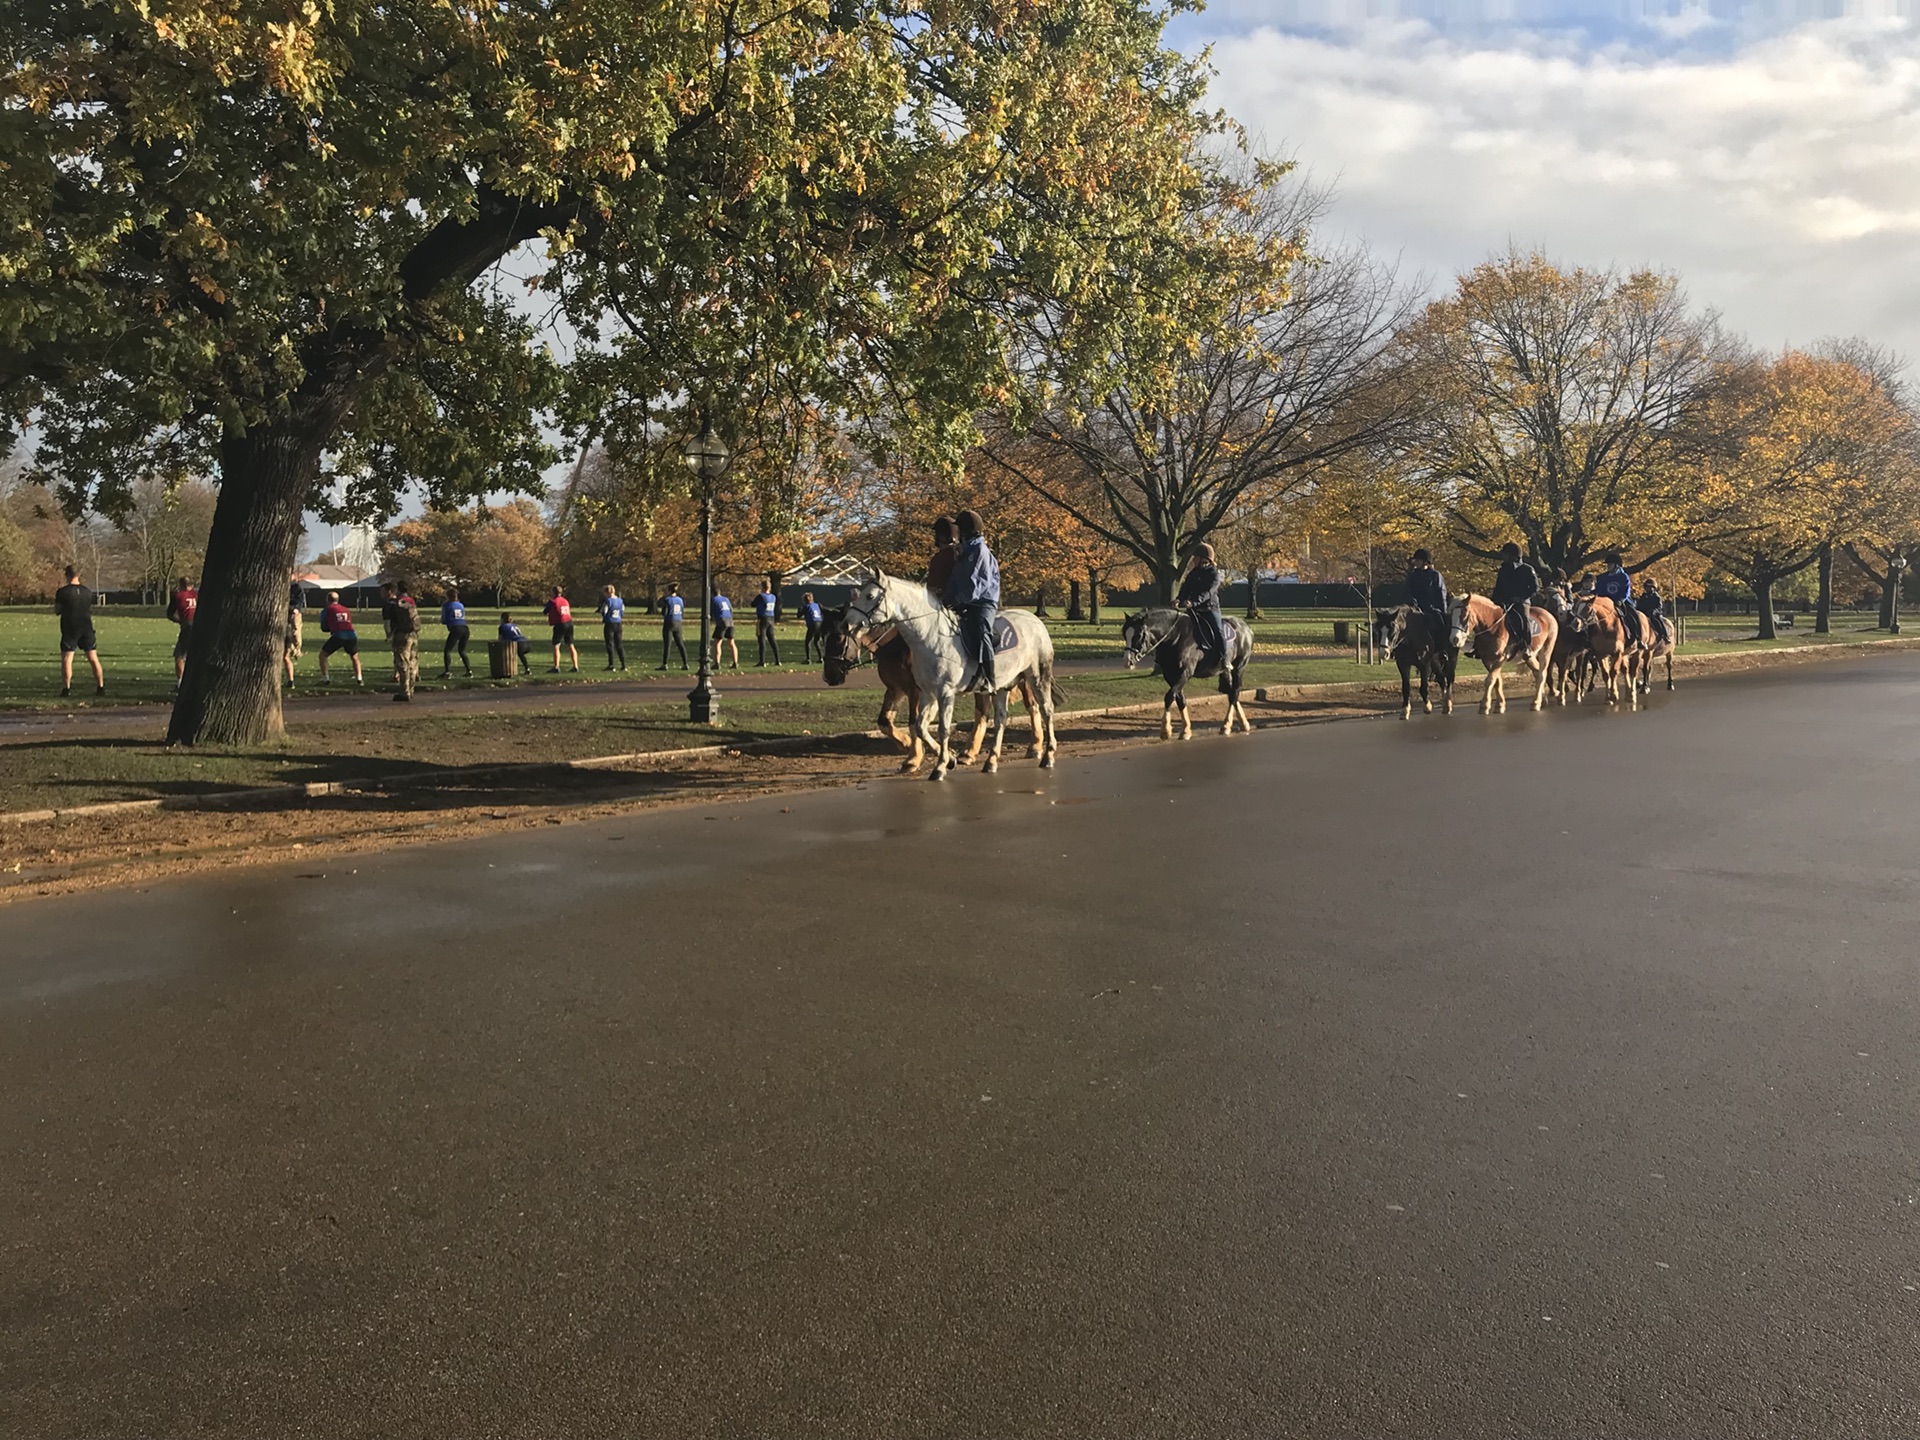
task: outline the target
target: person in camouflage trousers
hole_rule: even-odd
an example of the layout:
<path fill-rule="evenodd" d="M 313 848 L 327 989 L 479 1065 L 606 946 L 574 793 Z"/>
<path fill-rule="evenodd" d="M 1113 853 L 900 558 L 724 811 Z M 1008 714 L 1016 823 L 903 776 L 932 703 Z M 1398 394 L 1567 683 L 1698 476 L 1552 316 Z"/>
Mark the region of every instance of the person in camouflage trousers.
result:
<path fill-rule="evenodd" d="M 416 603 L 407 590 L 403 581 L 384 582 L 383 624 L 392 645 L 395 675 L 400 687 L 394 697 L 395 701 L 410 701 L 419 678 L 418 651 L 419 624 Z"/>

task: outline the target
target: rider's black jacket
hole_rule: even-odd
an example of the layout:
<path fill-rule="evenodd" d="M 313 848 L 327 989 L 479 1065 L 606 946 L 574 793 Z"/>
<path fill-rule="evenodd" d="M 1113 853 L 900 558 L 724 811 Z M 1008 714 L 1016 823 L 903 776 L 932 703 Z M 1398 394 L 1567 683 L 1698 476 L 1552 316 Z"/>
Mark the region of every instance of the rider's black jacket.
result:
<path fill-rule="evenodd" d="M 1532 599 L 1539 591 L 1538 576 L 1532 566 L 1524 560 L 1503 562 L 1496 577 L 1491 597 L 1496 604 L 1507 606 Z"/>
<path fill-rule="evenodd" d="M 1443 614 L 1448 608 L 1448 592 L 1444 579 L 1438 570 L 1430 567 L 1418 567 L 1409 570 L 1407 581 L 1412 601 L 1417 608 L 1429 614 Z"/>

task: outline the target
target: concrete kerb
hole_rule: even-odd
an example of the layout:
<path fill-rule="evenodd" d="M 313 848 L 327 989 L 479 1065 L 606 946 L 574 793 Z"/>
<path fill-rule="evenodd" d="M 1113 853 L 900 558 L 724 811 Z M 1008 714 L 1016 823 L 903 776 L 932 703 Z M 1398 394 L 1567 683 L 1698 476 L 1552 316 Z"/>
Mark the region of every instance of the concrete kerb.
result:
<path fill-rule="evenodd" d="M 462 768 L 430 775 L 356 779 L 251 788 L 189 796 L 144 798 L 71 807 L 0 812 L 0 826 L 171 810 L 209 809 L 248 804 L 278 804 L 351 793 L 444 785 L 446 781 L 527 776 L 558 769 L 588 770 L 646 766 L 662 762 L 794 749 L 831 741 L 875 738 L 883 732 L 872 730 L 796 736 L 735 744 L 716 744 L 580 758 L 554 762 L 529 762 Z M 1697 672 L 1734 668 L 1780 657 L 1816 654 L 1833 657 L 1891 647 L 1907 648 L 1920 643 L 1920 637 L 1891 639 L 1784 647 L 1747 653 L 1675 654 L 1675 670 Z M 1257 702 L 1354 699 L 1397 695 L 1397 682 L 1384 676 L 1378 680 L 1255 687 L 1251 696 Z M 1056 720 L 1098 718 L 1159 712 L 1163 702 L 1148 702 L 1056 712 Z M 1191 707 L 1222 702 L 1225 696 L 1210 692 L 1190 698 Z M 1456 689 L 1484 686 L 1484 673 L 1458 678 Z"/>

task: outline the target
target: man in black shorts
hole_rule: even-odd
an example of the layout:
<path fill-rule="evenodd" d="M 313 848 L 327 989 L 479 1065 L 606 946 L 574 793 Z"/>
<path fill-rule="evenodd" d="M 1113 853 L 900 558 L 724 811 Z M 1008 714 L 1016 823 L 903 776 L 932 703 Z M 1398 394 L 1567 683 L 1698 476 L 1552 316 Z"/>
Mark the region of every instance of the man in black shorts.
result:
<path fill-rule="evenodd" d="M 55 592 L 54 605 L 61 627 L 62 698 L 70 695 L 75 652 L 84 653 L 91 667 L 96 684 L 96 695 L 104 695 L 104 679 L 91 612 L 95 597 L 90 589 L 79 582 L 77 568 L 69 565 L 64 571 L 66 583 Z"/>

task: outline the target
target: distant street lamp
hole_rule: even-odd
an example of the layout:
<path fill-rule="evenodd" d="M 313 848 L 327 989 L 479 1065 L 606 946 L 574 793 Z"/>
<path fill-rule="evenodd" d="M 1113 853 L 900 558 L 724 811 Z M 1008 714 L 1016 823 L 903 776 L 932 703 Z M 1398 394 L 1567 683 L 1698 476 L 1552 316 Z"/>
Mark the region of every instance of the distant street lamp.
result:
<path fill-rule="evenodd" d="M 683 446 L 683 458 L 701 481 L 702 597 L 700 621 L 700 663 L 696 685 L 688 694 L 690 723 L 717 726 L 719 695 L 712 685 L 713 653 L 711 638 L 713 593 L 712 551 L 714 485 L 728 465 L 730 453 L 725 443 L 714 433 L 710 419 L 703 417 L 701 431 Z"/>
<path fill-rule="evenodd" d="M 1899 613 L 1900 597 L 1900 587 L 1903 573 L 1910 563 L 1903 553 L 1896 553 L 1889 562 L 1892 585 L 1891 592 L 1890 634 L 1897 635 L 1901 633 Z"/>

